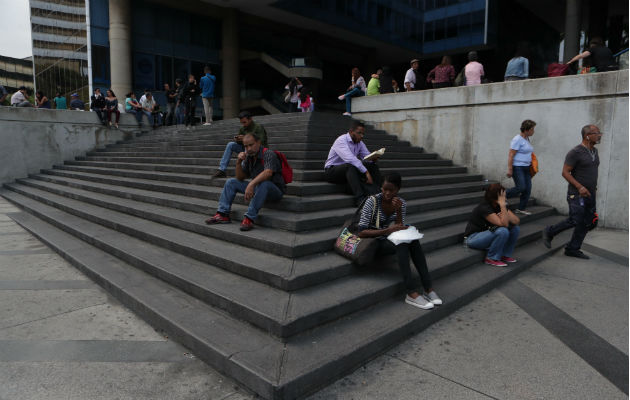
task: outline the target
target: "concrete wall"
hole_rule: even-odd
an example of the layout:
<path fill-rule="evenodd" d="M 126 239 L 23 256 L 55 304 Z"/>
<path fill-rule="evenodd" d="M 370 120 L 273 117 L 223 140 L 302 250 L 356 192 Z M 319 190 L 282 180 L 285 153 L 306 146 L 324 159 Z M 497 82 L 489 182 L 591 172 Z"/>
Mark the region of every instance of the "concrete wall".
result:
<path fill-rule="evenodd" d="M 507 187 L 513 186 L 513 180 L 506 178 L 509 141 L 518 133 L 521 122 L 527 118 L 537 122 L 535 135 L 531 139 L 542 170 L 533 179 L 532 195 L 541 203 L 555 206 L 563 215 L 568 212 L 566 197 L 567 182 L 560 176 L 565 155 L 573 147 L 581 142 L 580 127 L 590 123 L 597 124 L 605 134 L 598 146 L 601 161 L 599 170 L 598 207 L 602 226 L 628 230 L 628 70 L 614 72 L 489 84 L 471 87 L 462 87 L 356 98 L 352 105 L 353 117 L 365 120 L 401 138 L 469 168 L 471 172 L 484 174 L 488 179 L 500 181 Z"/>
<path fill-rule="evenodd" d="M 36 173 L 45 168 L 49 168 L 56 164 L 61 164 L 66 160 L 73 160 L 75 157 L 85 155 L 86 152 L 123 139 L 125 132 L 130 132 L 136 128 L 137 124 L 133 115 L 121 114 L 120 129 L 108 129 L 100 124 L 95 112 L 83 112 L 79 111 L 5 107 L 0 107 L 0 184 L 13 181 L 18 178 L 26 177 L 31 173 Z"/>

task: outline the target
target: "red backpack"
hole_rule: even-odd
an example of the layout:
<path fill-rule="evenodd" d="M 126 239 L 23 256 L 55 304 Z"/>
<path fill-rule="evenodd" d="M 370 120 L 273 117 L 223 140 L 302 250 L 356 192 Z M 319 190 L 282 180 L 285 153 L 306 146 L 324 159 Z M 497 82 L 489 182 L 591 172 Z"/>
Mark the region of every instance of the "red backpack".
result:
<path fill-rule="evenodd" d="M 290 166 L 286 157 L 283 153 L 279 151 L 273 150 L 279 159 L 281 163 L 281 173 L 284 180 L 285 184 L 291 183 L 293 178 L 293 171 L 291 166 Z M 268 150 L 267 148 L 263 148 L 263 157 L 266 150 Z M 264 157 L 261 161 L 264 167 Z"/>

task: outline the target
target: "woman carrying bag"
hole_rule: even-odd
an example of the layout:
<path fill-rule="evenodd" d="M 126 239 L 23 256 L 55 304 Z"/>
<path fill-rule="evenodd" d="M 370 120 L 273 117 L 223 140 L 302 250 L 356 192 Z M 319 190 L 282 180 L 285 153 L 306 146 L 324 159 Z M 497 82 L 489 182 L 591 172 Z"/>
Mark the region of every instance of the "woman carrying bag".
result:
<path fill-rule="evenodd" d="M 523 215 L 531 215 L 531 212 L 526 211 L 531 192 L 531 179 L 533 175 L 530 170 L 532 166 L 533 156 L 533 147 L 530 142 L 530 137 L 534 134 L 536 123 L 531 120 L 526 120 L 521 123 L 520 133 L 513 138 L 510 144 L 510 148 L 508 158 L 508 170 L 506 174 L 508 178 L 513 178 L 515 186 L 506 191 L 507 198 L 511 198 L 520 195 L 520 200 L 519 205 L 515 212 Z"/>
<path fill-rule="evenodd" d="M 402 181 L 400 174 L 394 172 L 385 177 L 379 194 L 368 197 L 362 206 L 358 226 L 358 237 L 362 239 L 372 238 L 376 239 L 376 257 L 391 254 L 397 254 L 399 269 L 407 291 L 406 303 L 422 309 L 431 309 L 436 305 L 441 305 L 442 301 L 433 290 L 431 281 L 422 247 L 417 239 L 407 243 L 402 243 L 395 245 L 387 238 L 389 234 L 409 228 L 405 225 L 406 209 L 406 202 L 398 196 Z M 410 256 L 420 276 L 424 290 L 424 295 L 417 288 L 413 280 L 409 262 Z"/>

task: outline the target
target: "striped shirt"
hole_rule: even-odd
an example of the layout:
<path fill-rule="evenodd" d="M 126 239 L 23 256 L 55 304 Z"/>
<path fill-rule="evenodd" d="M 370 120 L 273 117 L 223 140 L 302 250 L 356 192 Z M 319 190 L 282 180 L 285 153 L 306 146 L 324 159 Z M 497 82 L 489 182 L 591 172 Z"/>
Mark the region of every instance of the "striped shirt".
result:
<path fill-rule="evenodd" d="M 397 212 L 395 211 L 390 215 L 386 215 L 383 210 L 382 203 L 382 193 L 378 194 L 367 198 L 361 211 L 360 219 L 358 225 L 358 232 L 366 229 L 383 229 L 389 227 L 389 225 L 396 222 L 397 216 Z M 400 198 L 402 205 L 401 209 L 403 226 L 405 224 L 406 212 L 406 201 Z M 377 216 L 379 219 L 379 227 L 377 228 L 376 223 Z M 374 200 L 376 200 L 376 204 L 377 212 L 374 212 L 375 203 Z"/>

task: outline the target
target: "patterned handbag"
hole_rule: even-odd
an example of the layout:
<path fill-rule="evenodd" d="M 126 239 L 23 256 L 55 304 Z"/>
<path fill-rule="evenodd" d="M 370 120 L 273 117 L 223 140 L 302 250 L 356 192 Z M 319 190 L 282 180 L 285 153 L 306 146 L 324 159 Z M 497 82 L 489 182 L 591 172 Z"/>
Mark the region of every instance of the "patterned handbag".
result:
<path fill-rule="evenodd" d="M 352 261 L 359 266 L 367 263 L 373 259 L 376 253 L 378 246 L 377 238 L 361 238 L 352 232 L 357 230 L 358 223 L 365 201 L 359 206 L 352 219 L 348 220 L 345 224 L 336 240 L 334 248 L 336 252 Z M 372 210 L 372 220 L 376 217 L 376 224 L 377 230 L 380 226 L 380 215 L 377 209 L 377 203 L 376 198 L 372 196 L 374 206 Z"/>

